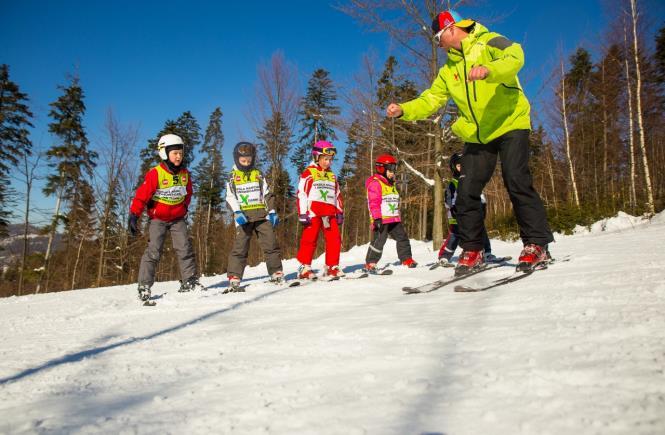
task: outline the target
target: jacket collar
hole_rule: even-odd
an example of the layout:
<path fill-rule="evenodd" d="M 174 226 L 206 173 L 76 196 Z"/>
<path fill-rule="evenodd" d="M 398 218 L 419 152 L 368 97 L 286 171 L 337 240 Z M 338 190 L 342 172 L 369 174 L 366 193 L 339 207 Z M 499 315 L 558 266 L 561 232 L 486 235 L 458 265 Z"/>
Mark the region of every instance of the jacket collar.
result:
<path fill-rule="evenodd" d="M 184 165 L 182 163 L 180 166 L 176 167 L 172 167 L 172 163 L 170 166 L 166 161 L 160 161 L 160 166 L 169 173 L 174 175 L 180 172 L 184 169 Z"/>
<path fill-rule="evenodd" d="M 391 186 L 394 184 L 394 180 L 392 181 L 388 179 L 385 176 L 378 173 L 374 173 L 374 177 L 375 177 L 382 182 L 387 185 Z"/>
<path fill-rule="evenodd" d="M 469 54 L 472 48 L 478 41 L 480 36 L 490 31 L 484 26 L 477 22 L 476 22 L 473 30 L 462 42 L 462 49 L 465 55 Z M 456 62 L 462 60 L 462 51 L 458 50 L 454 48 L 447 49 L 448 58 L 451 60 Z"/>

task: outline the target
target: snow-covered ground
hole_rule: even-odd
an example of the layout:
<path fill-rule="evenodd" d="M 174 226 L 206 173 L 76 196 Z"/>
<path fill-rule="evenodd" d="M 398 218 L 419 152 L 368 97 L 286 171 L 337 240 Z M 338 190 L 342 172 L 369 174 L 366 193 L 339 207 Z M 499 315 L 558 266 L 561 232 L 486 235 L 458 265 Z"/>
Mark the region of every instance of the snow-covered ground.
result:
<path fill-rule="evenodd" d="M 560 236 L 551 249 L 555 257 L 572 257 L 526 279 L 483 293 L 454 293 L 451 288 L 420 295 L 404 295 L 400 288 L 452 275 L 453 269 L 396 269 L 393 276 L 323 283 L 284 289 L 265 284 L 265 267 L 251 268 L 246 275 L 252 282 L 246 293 L 222 295 L 227 280 L 222 275 L 202 279 L 211 289 L 204 293 L 178 294 L 175 282 L 156 283 L 157 307 L 142 307 L 136 299 L 135 285 L 0 299 L 0 433 L 430 434 L 665 434 L 665 215 L 661 214 L 649 223 L 623 214 L 571 236 Z M 343 253 L 343 265 L 350 268 L 363 262 L 366 246 Z M 415 258 L 423 265 L 436 257 L 426 243 L 413 242 Z M 518 256 L 520 244 L 493 241 L 494 254 Z M 467 280 L 478 285 L 511 273 L 507 266 Z M 395 261 L 394 243 L 388 243 L 384 260 Z M 288 260 L 285 271 L 293 274 L 297 264 Z"/>

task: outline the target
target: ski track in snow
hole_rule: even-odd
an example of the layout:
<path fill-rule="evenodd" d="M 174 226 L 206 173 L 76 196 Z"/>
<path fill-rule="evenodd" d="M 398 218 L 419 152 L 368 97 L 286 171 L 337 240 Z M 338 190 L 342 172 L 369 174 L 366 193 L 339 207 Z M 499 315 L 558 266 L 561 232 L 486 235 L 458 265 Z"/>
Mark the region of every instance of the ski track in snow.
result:
<path fill-rule="evenodd" d="M 177 282 L 156 283 L 157 307 L 142 307 L 133 285 L 0 299 L 0 433 L 126 433 L 357 434 L 665 434 L 665 271 L 661 253 L 665 240 L 665 216 L 662 212 L 649 223 L 622 213 L 571 236 L 559 236 L 550 249 L 555 257 L 573 257 L 521 281 L 482 293 L 454 294 L 453 286 L 428 294 L 404 295 L 400 288 L 453 275 L 453 269 L 428 270 L 425 264 L 436 260 L 429 243 L 412 242 L 418 270 L 393 266 L 396 274 L 283 289 L 267 284 L 264 264 L 247 270 L 246 278 L 253 279 L 246 293 L 221 294 L 227 283 L 225 276 L 203 277 L 202 282 L 212 288 L 206 292 L 179 295 Z M 508 266 L 467 279 L 464 284 L 481 285 L 513 272 Z M 357 246 L 341 256 L 344 267 L 361 265 L 367 248 Z M 518 256 L 521 244 L 493 241 L 494 254 Z M 382 263 L 396 262 L 394 241 L 387 242 Z M 287 274 L 294 274 L 297 264 L 292 260 L 284 262 Z M 313 266 L 322 267 L 322 257 Z"/>

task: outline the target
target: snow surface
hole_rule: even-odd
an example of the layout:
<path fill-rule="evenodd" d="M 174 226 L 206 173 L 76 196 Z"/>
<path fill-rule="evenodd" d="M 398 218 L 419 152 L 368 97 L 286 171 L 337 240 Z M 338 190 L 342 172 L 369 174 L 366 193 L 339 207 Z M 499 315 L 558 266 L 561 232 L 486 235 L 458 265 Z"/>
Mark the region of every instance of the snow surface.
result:
<path fill-rule="evenodd" d="M 560 236 L 550 249 L 556 258 L 572 257 L 524 280 L 482 293 L 454 293 L 451 288 L 420 295 L 402 295 L 401 286 L 416 285 L 452 275 L 453 269 L 396 268 L 393 276 L 323 283 L 285 289 L 267 284 L 264 266 L 249 269 L 247 293 L 221 294 L 228 281 L 222 275 L 202 279 L 210 291 L 178 295 L 176 282 L 156 283 L 157 307 L 141 307 L 133 285 L 0 299 L 0 433 L 426 434 L 665 434 L 665 274 L 663 256 L 665 220 L 661 214 L 649 222 L 622 214 L 578 235 Z M 362 262 L 367 247 L 357 247 L 343 254 L 343 265 L 354 269 Z M 513 272 L 508 266 L 467 279 L 468 284 L 481 284 Z M 415 258 L 424 265 L 436 258 L 428 244 L 413 241 Z M 520 244 L 493 241 L 494 254 L 518 256 Z M 384 260 L 396 261 L 394 242 L 387 243 Z M 295 273 L 296 263 L 285 261 L 286 273 Z"/>

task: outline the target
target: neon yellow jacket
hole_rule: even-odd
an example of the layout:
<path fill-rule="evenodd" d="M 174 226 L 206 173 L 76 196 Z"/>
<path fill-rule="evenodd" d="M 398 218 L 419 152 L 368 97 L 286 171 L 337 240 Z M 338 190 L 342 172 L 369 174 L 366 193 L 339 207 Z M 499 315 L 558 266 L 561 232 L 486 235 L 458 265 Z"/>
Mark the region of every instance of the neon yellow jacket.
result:
<path fill-rule="evenodd" d="M 416 99 L 400 104 L 403 112 L 401 119 L 408 121 L 424 119 L 430 116 L 446 104 L 448 98 L 452 98 L 459 110 L 460 116 L 452 126 L 452 131 L 465 142 L 478 143 L 486 143 L 512 130 L 530 129 L 530 105 L 522 90 L 517 74 L 524 64 L 524 54 L 521 46 L 496 33 L 492 32 L 477 22 L 474 29 L 462 42 L 462 50 L 449 49 L 447 62 L 440 70 L 431 87 L 425 91 Z M 472 67 L 481 65 L 489 68 L 489 76 L 484 80 L 467 82 L 467 74 Z"/>

